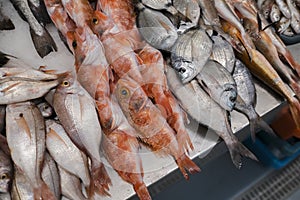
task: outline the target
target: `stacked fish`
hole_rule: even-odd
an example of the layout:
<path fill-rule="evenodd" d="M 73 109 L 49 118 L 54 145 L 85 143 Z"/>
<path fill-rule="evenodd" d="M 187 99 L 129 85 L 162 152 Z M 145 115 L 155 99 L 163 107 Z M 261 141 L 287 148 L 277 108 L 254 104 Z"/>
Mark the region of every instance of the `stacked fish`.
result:
<path fill-rule="evenodd" d="M 257 3 L 258 7 L 262 13 L 264 17 L 274 24 L 277 32 L 287 36 L 293 36 L 297 34 L 300 34 L 300 1 L 298 0 L 288 0 L 284 1 L 280 0 L 258 0 Z"/>
<path fill-rule="evenodd" d="M 199 167 L 188 157 L 188 153 L 194 148 L 186 128 L 188 121 L 186 113 L 196 121 L 214 131 L 222 138 L 228 147 L 234 165 L 240 169 L 242 155 L 256 160 L 255 156 L 235 138 L 230 125 L 229 112 L 234 109 L 248 116 L 253 139 L 257 128 L 261 128 L 273 135 L 272 130 L 259 116 L 255 110 L 256 94 L 250 71 L 277 92 L 287 99 L 295 123 L 300 126 L 299 84 L 298 84 L 300 68 L 284 45 L 271 29 L 261 29 L 268 25 L 253 1 L 237 0 L 233 1 L 223 0 L 144 0 L 134 3 L 129 0 L 99 0 L 91 4 L 86 0 L 44 0 L 47 11 L 51 19 L 64 38 L 75 60 L 73 73 L 54 74 L 50 71 L 13 68 L 1 68 L 0 72 L 1 104 L 6 106 L 0 122 L 6 121 L 5 130 L 6 138 L 1 136 L 1 152 L 0 178 L 7 193 L 13 172 L 14 176 L 11 193 L 13 199 L 59 199 L 63 196 L 72 199 L 97 199 L 97 195 L 108 196 L 112 182 L 99 155 L 102 151 L 109 163 L 123 180 L 131 184 L 140 199 L 152 199 L 143 180 L 143 168 L 139 152 L 141 144 L 160 156 L 172 156 L 186 180 L 192 174 L 200 171 Z M 47 93 L 48 102 L 53 106 L 57 118 L 49 120 L 48 105 L 43 104 L 36 106 L 33 100 L 43 97 Z M 52 88 L 56 88 L 52 97 L 49 92 Z M 9 160 L 10 155 L 13 163 Z"/>

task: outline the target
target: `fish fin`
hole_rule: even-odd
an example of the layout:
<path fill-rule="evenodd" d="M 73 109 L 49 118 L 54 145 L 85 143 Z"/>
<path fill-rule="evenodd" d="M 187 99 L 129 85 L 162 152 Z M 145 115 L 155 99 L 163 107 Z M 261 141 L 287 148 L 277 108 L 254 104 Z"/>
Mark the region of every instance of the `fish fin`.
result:
<path fill-rule="evenodd" d="M 46 183 L 42 181 L 41 184 L 42 185 L 38 188 L 34 188 L 34 200 L 57 200 L 53 193 L 52 192 L 46 184 Z"/>
<path fill-rule="evenodd" d="M 295 98 L 293 97 L 289 102 L 289 108 L 293 119 L 298 129 L 299 127 L 300 129 L 300 105 L 299 101 Z"/>
<path fill-rule="evenodd" d="M 255 140 L 255 134 L 256 132 L 259 128 L 267 133 L 268 133 L 275 136 L 276 135 L 273 130 L 260 116 L 256 114 L 256 118 L 255 116 L 254 118 L 250 119 L 250 127 L 251 137 L 254 142 Z"/>
<path fill-rule="evenodd" d="M 23 113 L 20 113 L 19 117 L 20 115 L 20 118 L 18 119 L 16 119 L 16 121 L 19 127 L 22 127 L 22 130 L 24 130 L 27 136 L 31 139 L 31 134 L 30 129 L 24 117 L 23 118 Z"/>
<path fill-rule="evenodd" d="M 150 200 L 152 199 L 146 186 L 144 182 L 136 184 L 133 185 L 133 186 L 136 193 L 139 198 L 139 199 L 146 200 Z"/>
<path fill-rule="evenodd" d="M 51 138 L 49 137 L 54 137 L 58 139 L 60 141 L 66 146 L 68 146 L 62 138 L 51 128 L 49 128 L 49 130 L 47 134 L 47 137 Z"/>
<path fill-rule="evenodd" d="M 238 140 L 234 135 L 232 135 L 232 139 L 229 141 L 225 141 L 226 144 L 229 150 L 230 155 L 233 163 L 238 169 L 240 169 L 242 165 L 242 156 L 244 156 L 256 161 L 258 161 L 258 160 L 254 154 L 241 143 Z"/>
<path fill-rule="evenodd" d="M 199 167 L 198 167 L 187 155 L 183 154 L 177 159 L 176 158 L 176 162 L 185 179 L 188 180 L 189 178 L 188 174 L 187 174 L 186 170 L 190 172 L 189 173 L 193 174 L 201 171 Z"/>
<path fill-rule="evenodd" d="M 40 35 L 36 34 L 32 28 L 30 26 L 30 31 L 31 37 L 33 41 L 33 43 L 37 52 L 42 59 L 44 57 L 53 51 L 57 51 L 57 47 L 53 39 L 49 33 L 46 29 L 43 29 L 43 33 Z"/>
<path fill-rule="evenodd" d="M 12 20 L 6 17 L 4 17 L 0 22 L 0 30 L 14 30 L 15 28 L 15 27 L 12 21 L 10 21 Z"/>
<path fill-rule="evenodd" d="M 111 179 L 110 179 L 106 170 L 103 164 L 101 163 L 96 165 L 92 163 L 91 172 L 91 176 L 90 191 L 89 189 L 90 194 L 94 194 L 95 192 L 100 195 L 105 196 L 111 196 L 108 191 L 109 190 L 109 186 L 112 185 Z"/>

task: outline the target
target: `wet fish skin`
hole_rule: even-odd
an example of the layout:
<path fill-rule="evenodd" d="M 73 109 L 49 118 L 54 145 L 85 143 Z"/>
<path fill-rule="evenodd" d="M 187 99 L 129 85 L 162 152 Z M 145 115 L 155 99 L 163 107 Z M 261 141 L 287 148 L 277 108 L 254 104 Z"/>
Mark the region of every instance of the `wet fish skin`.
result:
<path fill-rule="evenodd" d="M 279 57 L 277 50 L 271 39 L 268 34 L 264 31 L 262 30 L 260 31 L 256 22 L 250 19 L 245 18 L 244 21 L 243 19 L 245 28 L 249 34 L 257 48 L 265 57 L 281 77 L 284 81 L 286 81 L 293 90 L 297 96 L 299 96 L 300 88 L 299 84 L 296 82 L 298 81 L 291 69 L 284 64 Z"/>
<path fill-rule="evenodd" d="M 50 117 L 54 114 L 54 110 L 49 103 L 45 102 L 42 102 L 37 105 L 37 106 L 39 109 L 43 117 L 46 118 Z"/>
<path fill-rule="evenodd" d="M 198 29 L 196 30 L 191 30 L 180 36 L 172 48 L 171 53 L 171 60 L 173 68 L 177 71 L 179 76 L 183 83 L 186 83 L 193 79 L 202 69 L 205 64 L 209 58 L 211 54 L 213 44 L 211 40 L 204 30 Z"/>
<path fill-rule="evenodd" d="M 24 81 L 20 80 L 22 81 L 8 81 L 1 83 L 1 80 L 0 83 L 0 105 L 6 104 L 10 104 L 20 102 L 27 101 L 33 99 L 38 98 L 43 96 L 53 88 L 57 86 L 60 82 L 59 80 L 47 81 Z"/>
<path fill-rule="evenodd" d="M 263 129 L 266 133 L 274 134 L 273 130 L 270 127 L 265 121 L 263 121 L 255 110 L 256 100 L 256 91 L 255 86 L 253 82 L 251 74 L 244 64 L 239 60 L 237 59 L 235 63 L 235 69 L 233 73 L 233 77 L 237 85 L 238 99 L 237 97 L 236 103 L 234 109 L 244 114 L 245 114 L 249 121 L 250 125 L 251 136 L 254 141 L 255 137 L 255 133 L 259 127 L 260 128 Z"/>
<path fill-rule="evenodd" d="M 185 152 L 179 148 L 178 143 L 176 139 L 174 130 L 169 126 L 161 112 L 150 100 L 147 96 L 144 91 L 138 83 L 128 77 L 126 78 L 119 79 L 116 85 L 114 93 L 116 96 L 120 105 L 130 125 L 134 127 L 137 131 L 141 140 L 148 147 L 153 151 L 158 153 L 160 155 L 168 155 L 173 156 L 180 170 L 185 178 L 188 179 L 188 175 L 187 171 L 193 174 L 199 172 L 200 170 L 198 166 L 186 156 Z"/>
<path fill-rule="evenodd" d="M 45 145 L 45 131 L 44 120 L 39 110 L 33 103 L 29 102 L 20 103 L 7 105 L 6 110 L 6 128 L 7 140 L 9 148 L 11 152 L 11 156 L 16 166 L 22 170 L 33 188 L 34 192 L 34 199 L 36 200 L 41 198 L 54 200 L 56 199 L 53 194 L 45 183 L 41 178 L 41 172 L 42 164 L 44 159 Z"/>
<path fill-rule="evenodd" d="M 111 185 L 111 181 L 101 160 L 100 155 L 99 148 L 101 140 L 102 132 L 98 118 L 94 99 L 89 94 L 79 83 L 71 73 L 62 82 L 62 84 L 57 87 L 54 97 L 53 107 L 58 117 L 65 129 L 71 139 L 78 148 L 88 155 L 91 160 L 91 178 L 93 183 L 97 189 L 97 192 L 103 195 L 108 195 L 109 185 Z"/>
<path fill-rule="evenodd" d="M 48 119 L 46 122 L 46 132 L 47 130 L 46 145 L 48 150 L 50 154 L 57 163 L 59 167 L 63 168 L 77 177 L 81 179 L 85 187 L 90 187 L 90 177 L 88 168 L 88 164 L 86 155 L 75 146 L 65 131 L 61 124 L 53 120 Z"/>
<path fill-rule="evenodd" d="M 172 4 L 172 0 L 141 0 L 142 3 L 147 6 L 153 9 L 158 10 L 165 10 L 172 14 L 173 15 L 175 15 L 177 12 L 176 8 L 174 8 Z"/>
<path fill-rule="evenodd" d="M 261 12 L 265 18 L 266 19 L 268 19 L 272 9 L 272 7 L 275 3 L 275 1 L 273 0 L 265 0 L 259 8 L 261 11 Z"/>
<path fill-rule="evenodd" d="M 32 186 L 23 172 L 15 166 L 14 178 L 12 186 L 11 196 L 13 200 L 25 200 L 34 199 L 34 195 Z"/>
<path fill-rule="evenodd" d="M 278 6 L 276 5 L 278 4 L 273 4 L 272 8 L 271 9 L 270 15 L 270 19 L 272 22 L 276 22 L 280 20 L 281 16 L 281 13 Z"/>
<path fill-rule="evenodd" d="M 210 58 L 218 62 L 230 72 L 228 73 L 232 73 L 234 69 L 235 63 L 235 55 L 232 47 L 228 42 L 224 40 L 219 36 L 213 36 L 211 37 L 214 43 L 213 44 L 213 48 L 212 53 Z"/>
<path fill-rule="evenodd" d="M 205 65 L 199 74 L 197 75 L 197 79 L 199 83 L 203 88 L 210 96 L 213 100 L 219 104 L 223 109 L 230 111 L 232 111 L 235 104 L 236 99 L 237 95 L 237 87 L 235 82 L 233 78 L 229 72 L 221 65 L 217 62 L 209 60 Z"/>
<path fill-rule="evenodd" d="M 87 198 L 83 195 L 81 190 L 82 190 L 80 179 L 76 176 L 70 173 L 63 168 L 59 166 L 58 168 L 59 170 L 60 179 L 60 183 L 62 191 L 62 195 L 68 198 L 69 199 L 83 200 L 87 200 Z"/>
<path fill-rule="evenodd" d="M 36 50 L 40 57 L 44 57 L 53 51 L 57 51 L 57 47 L 53 39 L 45 27 L 40 24 L 36 19 L 31 11 L 27 0 L 10 0 L 19 14 L 24 20 L 28 22 L 30 28 L 30 32 L 32 40 Z"/>
<path fill-rule="evenodd" d="M 2 7 L 0 7 L 0 30 L 11 30 L 15 29 L 15 27 L 13 23 L 10 18 L 5 15 L 2 11 Z"/>
<path fill-rule="evenodd" d="M 291 24 L 291 20 L 285 17 L 282 17 L 278 23 L 277 26 L 277 32 L 281 33 L 285 31 L 290 25 Z"/>
<path fill-rule="evenodd" d="M 299 8 L 298 10 L 292 0 L 286 0 L 289 10 L 290 8 L 291 14 L 291 25 L 292 29 L 296 32 L 294 33 L 300 34 L 300 13 Z"/>
<path fill-rule="evenodd" d="M 145 40 L 151 45 L 158 49 L 167 50 L 169 50 L 173 45 L 177 39 L 178 37 L 177 31 L 176 31 L 174 26 L 168 18 L 158 11 L 152 10 L 143 6 L 140 2 L 137 6 L 138 6 L 139 12 L 137 18 L 137 26 L 140 33 Z"/>
<path fill-rule="evenodd" d="M 181 104 L 184 110 L 194 119 L 201 124 L 205 125 L 210 129 L 214 131 L 223 139 L 229 150 L 233 164 L 238 168 L 240 168 L 242 164 L 241 160 L 242 156 L 248 157 L 254 160 L 258 159 L 244 146 L 243 146 L 233 134 L 230 127 L 228 119 L 227 112 L 223 109 L 214 101 L 210 98 L 204 90 L 202 90 L 200 86 L 196 80 L 193 80 L 187 84 L 183 84 L 177 76 L 175 70 L 168 66 L 167 73 L 167 79 L 169 83 L 170 88 Z M 188 96 L 190 98 L 185 98 Z M 217 118 L 218 120 L 214 120 Z"/>
<path fill-rule="evenodd" d="M 200 6 L 199 8 L 198 0 L 172 0 L 174 6 L 176 10 L 184 16 L 190 21 L 193 23 L 191 24 L 197 25 L 200 17 Z"/>
<path fill-rule="evenodd" d="M 0 193 L 0 199 L 3 200 L 11 200 L 11 196 L 10 193 Z"/>
<path fill-rule="evenodd" d="M 0 193 L 8 193 L 10 190 L 11 185 L 13 177 L 13 165 L 10 156 L 8 155 L 0 148 L 0 185 Z"/>
<path fill-rule="evenodd" d="M 54 195 L 55 195 L 56 199 L 60 199 L 61 193 L 60 181 L 58 169 L 56 164 L 52 157 L 46 152 L 44 156 L 45 157 L 44 160 L 42 169 L 41 176 L 43 180 L 48 186 Z"/>
<path fill-rule="evenodd" d="M 59 77 L 63 75 L 63 73 L 61 74 L 54 74 L 43 72 L 43 71 L 31 68 L 13 67 L 4 67 L 0 68 L 0 81 L 2 82 L 8 79 L 9 80 L 13 79 L 17 80 L 21 80 L 21 79 L 25 80 L 40 81 L 46 81 L 55 80 L 59 78 Z"/>
<path fill-rule="evenodd" d="M 43 0 L 28 0 L 28 4 L 30 8 L 30 9 L 37 20 L 44 25 L 45 25 L 52 22 L 51 19 L 48 14 L 46 9 L 45 4 Z"/>
<path fill-rule="evenodd" d="M 287 1 L 279 0 L 275 0 L 275 1 L 279 8 L 282 14 L 288 19 L 292 18 L 291 17 L 291 12 L 286 2 Z"/>

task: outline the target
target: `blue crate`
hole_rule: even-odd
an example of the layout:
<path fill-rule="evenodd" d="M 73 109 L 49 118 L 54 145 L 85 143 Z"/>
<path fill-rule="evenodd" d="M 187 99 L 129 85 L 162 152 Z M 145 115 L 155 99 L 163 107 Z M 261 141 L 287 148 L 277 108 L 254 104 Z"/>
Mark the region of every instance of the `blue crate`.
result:
<path fill-rule="evenodd" d="M 254 143 L 250 137 L 244 141 L 244 144 L 256 155 L 260 162 L 266 166 L 271 167 L 277 169 L 283 168 L 285 166 L 293 160 L 300 155 L 300 142 L 298 142 L 293 145 L 279 138 L 276 138 L 270 139 L 269 144 L 264 143 L 260 138 L 258 134 L 257 137 Z M 291 152 L 295 152 L 292 155 Z M 262 134 L 266 134 L 268 133 L 264 133 Z"/>

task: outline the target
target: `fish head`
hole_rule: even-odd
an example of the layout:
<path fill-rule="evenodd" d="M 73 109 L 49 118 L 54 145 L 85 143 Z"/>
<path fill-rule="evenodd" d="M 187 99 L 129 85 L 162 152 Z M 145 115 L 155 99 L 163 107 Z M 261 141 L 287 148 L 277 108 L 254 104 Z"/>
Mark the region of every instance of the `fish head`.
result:
<path fill-rule="evenodd" d="M 76 79 L 75 74 L 69 73 L 61 80 L 61 81 L 56 90 L 56 93 L 67 94 L 73 94 L 78 92 L 79 84 Z"/>
<path fill-rule="evenodd" d="M 188 61 L 182 58 L 178 58 L 180 59 L 175 59 L 175 61 L 172 60 L 172 65 L 173 67 L 176 71 L 179 77 L 184 84 L 188 82 L 193 79 L 193 78 L 197 76 L 198 72 L 194 63 L 190 61 Z"/>
<path fill-rule="evenodd" d="M 91 28 L 95 34 L 96 33 L 100 38 L 105 31 L 113 27 L 113 23 L 114 24 L 110 18 L 102 12 L 97 10 L 93 12 L 92 18 L 90 24 L 91 24 Z"/>
<path fill-rule="evenodd" d="M 10 188 L 10 186 L 12 179 L 12 166 L 10 158 L 3 152 L 0 149 L 0 193 L 5 193 L 9 192 Z"/>
<path fill-rule="evenodd" d="M 256 34 L 258 34 L 259 30 L 258 29 L 258 24 L 254 21 L 251 19 L 247 18 L 243 18 L 243 22 L 244 28 L 247 33 L 251 35 Z"/>
<path fill-rule="evenodd" d="M 115 94 L 123 110 L 128 110 L 136 112 L 139 112 L 143 107 L 147 101 L 148 98 L 141 86 L 136 82 L 132 79 L 126 78 L 122 78 L 118 80 L 118 81 L 115 88 Z"/>
<path fill-rule="evenodd" d="M 74 53 L 75 57 L 75 64 L 77 68 L 77 69 L 82 65 L 97 65 L 105 63 L 106 65 L 106 60 L 104 54 L 104 49 L 102 44 L 97 37 L 88 26 L 86 26 L 82 28 L 75 28 L 77 29 L 73 32 L 68 33 L 67 36 L 68 44 Z"/>
<path fill-rule="evenodd" d="M 237 91 L 236 86 L 229 84 L 225 84 L 224 87 L 222 94 L 221 92 L 220 101 L 220 106 L 229 111 L 232 111 L 235 105 L 236 100 L 237 96 Z"/>
<path fill-rule="evenodd" d="M 37 106 L 41 112 L 43 116 L 44 117 L 48 117 L 52 116 L 53 112 L 54 112 L 52 107 L 46 102 L 43 102 L 37 105 Z"/>

